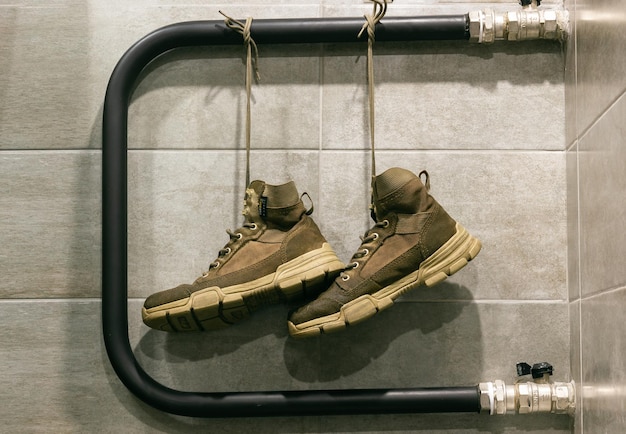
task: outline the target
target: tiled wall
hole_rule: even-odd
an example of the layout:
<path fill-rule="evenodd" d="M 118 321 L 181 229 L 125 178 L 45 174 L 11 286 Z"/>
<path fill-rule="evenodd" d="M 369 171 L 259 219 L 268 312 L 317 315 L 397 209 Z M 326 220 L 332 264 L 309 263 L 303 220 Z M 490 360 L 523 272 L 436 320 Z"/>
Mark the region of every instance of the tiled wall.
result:
<path fill-rule="evenodd" d="M 626 269 L 623 263 L 626 256 L 626 144 L 626 78 L 623 73 L 626 63 L 623 37 L 625 25 L 626 4 L 613 0 L 573 0 L 566 3 L 575 24 L 575 38 L 569 46 L 567 54 L 566 93 L 568 208 L 569 283 L 572 360 L 572 377 L 578 384 L 580 410 L 576 422 L 576 432 L 592 433 L 599 432 L 616 433 L 626 431 L 626 307 Z"/>
<path fill-rule="evenodd" d="M 156 60 L 135 90 L 130 110 L 129 150 L 129 335 L 137 359 L 152 377 L 178 390 L 210 391 L 457 386 L 497 379 L 514 380 L 516 362 L 551 361 L 557 381 L 570 379 L 570 306 L 581 307 L 583 324 L 625 292 L 613 290 L 619 283 L 619 231 L 605 231 L 622 202 L 617 190 L 605 201 L 606 172 L 621 174 L 618 159 L 594 160 L 595 145 L 617 154 L 619 143 L 598 139 L 603 124 L 619 123 L 619 104 L 588 128 L 618 95 L 603 101 L 579 68 L 578 117 L 587 123 L 566 140 L 564 58 L 559 43 L 534 42 L 480 46 L 461 41 L 376 45 L 377 172 L 393 166 L 430 171 L 433 194 L 449 213 L 483 241 L 483 251 L 471 264 L 441 285 L 407 294 L 398 304 L 371 320 L 342 333 L 299 342 L 287 337 L 285 320 L 290 306 L 267 307 L 248 321 L 224 331 L 193 335 L 169 335 L 149 330 L 141 323 L 140 308 L 146 295 L 199 276 L 228 239 L 225 229 L 238 227 L 244 188 L 243 115 L 244 105 L 242 47 L 178 50 Z M 0 335 L 0 419 L 6 432 L 260 432 L 570 432 L 570 420 L 563 416 L 493 418 L 485 415 L 410 415 L 198 420 L 169 415 L 150 408 L 129 393 L 112 370 L 102 343 L 100 318 L 101 202 L 101 115 L 106 82 L 117 60 L 132 43 L 156 28 L 176 21 L 219 18 L 219 8 L 233 16 L 265 18 L 360 16 L 372 7 L 363 2 L 333 0 L 214 3 L 188 0 L 184 5 L 161 1 L 0 1 L 0 316 L 3 326 Z M 261 82 L 253 87 L 252 176 L 276 184 L 291 179 L 314 199 L 316 221 L 341 258 L 348 260 L 368 226 L 369 170 L 364 48 L 362 44 L 316 46 L 260 46 Z M 567 290 L 567 207 L 566 156 L 580 165 L 582 240 L 604 233 L 613 251 L 612 274 L 600 273 L 596 262 L 582 262 L 582 295 Z M 486 6 L 478 3 L 394 1 L 388 15 L 455 14 Z M 610 203 L 599 230 L 588 222 L 597 201 Z M 608 381 L 600 367 L 619 362 L 607 358 L 607 364 L 583 371 L 586 380 Z M 580 248 L 597 258 L 604 244 L 582 243 Z M 592 329 L 582 327 L 582 342 L 593 342 Z M 496 8 L 515 8 L 517 4 L 497 2 Z"/>

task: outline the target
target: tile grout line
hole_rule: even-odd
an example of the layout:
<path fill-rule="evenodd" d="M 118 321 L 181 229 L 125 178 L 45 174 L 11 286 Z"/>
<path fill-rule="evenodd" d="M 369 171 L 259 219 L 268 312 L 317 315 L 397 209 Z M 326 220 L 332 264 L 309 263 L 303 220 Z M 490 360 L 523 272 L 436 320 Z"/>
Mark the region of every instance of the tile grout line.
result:
<path fill-rule="evenodd" d="M 322 179 L 321 172 L 323 161 L 323 135 L 324 127 L 323 118 L 324 94 L 323 92 L 325 79 L 324 74 L 324 44 L 320 48 L 320 57 L 318 66 L 319 70 L 319 116 L 318 139 L 318 148 L 317 153 L 318 157 L 317 184 L 318 199 L 320 205 L 320 209 L 324 209 L 321 201 L 322 193 Z M 323 7 L 320 3 L 319 15 L 321 16 L 323 12 Z"/>
<path fill-rule="evenodd" d="M 610 295 L 618 293 L 621 291 L 626 291 L 626 286 L 622 285 L 618 286 L 603 290 L 584 296 L 581 295 L 580 300 L 583 301 L 593 300 L 593 299 L 601 297 L 605 295 Z"/>
<path fill-rule="evenodd" d="M 576 25 L 574 25 L 574 95 L 574 141 L 576 160 L 576 200 L 577 232 L 576 249 L 577 253 L 576 264 L 577 268 L 576 272 L 577 276 L 577 295 L 576 299 L 577 307 L 578 346 L 579 350 L 578 355 L 578 375 L 575 380 L 577 384 L 577 394 L 582 394 L 583 366 L 583 341 L 582 296 L 581 245 L 581 216 L 580 193 L 580 136 L 578 132 L 578 124 L 579 120 L 578 111 L 578 54 Z M 575 410 L 580 416 L 580 432 L 582 433 L 584 429 L 583 413 L 583 400 L 581 395 L 576 401 L 576 405 L 580 404 L 580 408 Z M 576 0 L 573 1 L 574 10 L 574 20 L 576 20 Z M 572 343 L 570 338 L 570 355 L 572 350 Z M 570 335 L 572 333 L 570 321 Z M 571 303 L 569 315 L 571 315 Z"/>
<path fill-rule="evenodd" d="M 622 98 L 626 98 L 626 89 L 624 89 L 612 100 L 609 103 L 602 112 L 597 115 L 588 126 L 584 128 L 581 132 L 576 134 L 579 141 L 592 131 L 596 125 L 604 118 L 606 114 L 612 110 L 618 104 Z M 579 121 L 576 119 L 576 123 Z"/>

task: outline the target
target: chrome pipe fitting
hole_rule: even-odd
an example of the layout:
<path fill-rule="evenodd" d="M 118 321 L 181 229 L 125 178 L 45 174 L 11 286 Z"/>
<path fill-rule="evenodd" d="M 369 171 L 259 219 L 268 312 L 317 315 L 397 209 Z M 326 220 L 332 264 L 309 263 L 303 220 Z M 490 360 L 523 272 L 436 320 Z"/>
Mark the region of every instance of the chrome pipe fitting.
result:
<path fill-rule="evenodd" d="M 545 413 L 574 415 L 575 410 L 575 389 L 574 382 L 548 382 L 544 380 L 539 381 L 519 382 L 512 385 L 507 385 L 500 379 L 493 382 L 485 382 L 479 384 L 481 412 L 487 412 L 491 415 Z"/>
<path fill-rule="evenodd" d="M 470 42 L 479 43 L 492 43 L 497 40 L 518 41 L 540 39 L 547 39 L 565 41 L 568 36 L 569 24 L 567 10 L 544 10 L 531 6 L 526 6 L 515 11 L 503 12 L 497 12 L 491 9 L 469 12 L 469 26 Z"/>

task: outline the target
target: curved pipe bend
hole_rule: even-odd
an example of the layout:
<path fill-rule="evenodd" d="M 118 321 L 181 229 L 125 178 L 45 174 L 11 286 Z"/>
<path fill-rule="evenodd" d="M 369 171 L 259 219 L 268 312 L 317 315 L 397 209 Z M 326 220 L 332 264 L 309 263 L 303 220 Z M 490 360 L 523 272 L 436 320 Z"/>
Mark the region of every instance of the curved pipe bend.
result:
<path fill-rule="evenodd" d="M 373 413 L 442 412 L 479 412 L 480 400 L 478 387 L 405 389 L 213 393 L 182 392 L 163 386 L 148 375 L 138 363 L 132 351 L 128 335 L 127 286 L 127 140 L 128 106 L 135 86 L 142 71 L 152 60 L 172 49 L 192 46 L 241 44 L 240 36 L 225 27 L 222 21 L 195 21 L 175 24 L 156 30 L 134 44 L 122 57 L 112 73 L 106 92 L 103 113 L 103 203 L 102 317 L 104 340 L 109 359 L 118 377 L 133 394 L 154 407 L 174 414 L 205 417 Z M 330 19 L 254 20 L 251 31 L 256 43 L 301 43 L 354 42 L 363 22 L 363 18 L 338 18 Z M 468 15 L 403 18 L 385 18 L 385 22 L 378 25 L 376 32 L 377 41 L 468 39 Z"/>

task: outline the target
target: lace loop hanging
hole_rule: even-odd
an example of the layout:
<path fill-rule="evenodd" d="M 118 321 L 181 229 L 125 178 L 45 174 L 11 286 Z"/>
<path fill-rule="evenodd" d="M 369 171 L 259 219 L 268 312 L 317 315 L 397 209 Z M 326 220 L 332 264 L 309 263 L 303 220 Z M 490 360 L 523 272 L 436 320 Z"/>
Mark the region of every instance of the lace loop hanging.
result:
<path fill-rule="evenodd" d="M 225 25 L 229 28 L 239 33 L 243 36 L 244 45 L 246 49 L 246 75 L 245 79 L 246 97 L 246 127 L 245 131 L 246 153 L 246 188 L 250 183 L 250 164 L 251 120 L 251 92 L 253 73 L 257 82 L 261 79 L 258 70 L 258 49 L 256 44 L 251 35 L 251 28 L 253 17 L 248 17 L 245 22 L 233 19 L 220 11 L 218 12 L 225 17 Z"/>
<path fill-rule="evenodd" d="M 371 155 L 371 173 L 372 179 L 376 176 L 375 159 L 375 108 L 373 52 L 373 45 L 375 41 L 375 27 L 381 20 L 384 16 L 387 10 L 387 0 L 372 0 L 373 4 L 373 13 L 364 15 L 366 21 L 363 25 L 357 37 L 360 37 L 366 30 L 368 37 L 367 68 L 368 90 L 369 114 L 369 126 Z"/>

